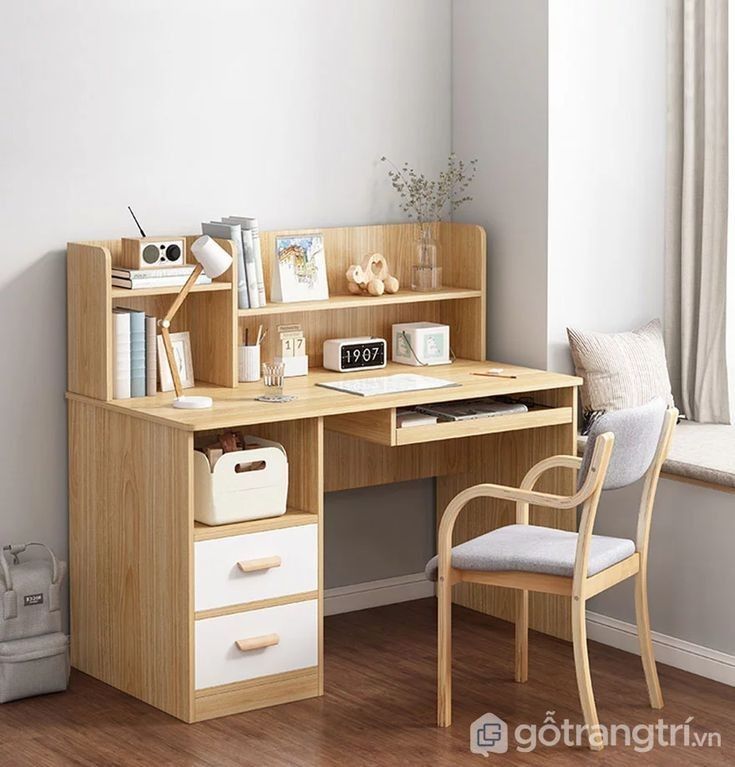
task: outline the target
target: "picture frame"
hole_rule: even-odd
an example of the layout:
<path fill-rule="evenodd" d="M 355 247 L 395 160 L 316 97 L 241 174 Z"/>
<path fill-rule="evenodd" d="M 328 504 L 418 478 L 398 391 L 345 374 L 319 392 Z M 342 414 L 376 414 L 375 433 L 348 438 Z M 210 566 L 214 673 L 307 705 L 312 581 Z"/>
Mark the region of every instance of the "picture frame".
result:
<path fill-rule="evenodd" d="M 195 384 L 191 350 L 190 333 L 186 332 L 172 333 L 170 337 L 174 355 L 176 361 L 182 388 L 193 388 Z M 157 336 L 158 365 L 160 388 L 162 392 L 174 391 L 174 387 L 172 375 L 166 355 L 165 348 L 162 336 Z"/>
<path fill-rule="evenodd" d="M 284 303 L 328 299 L 329 294 L 323 236 L 320 232 L 277 236 L 275 242 L 275 253 L 273 265 L 271 301 Z"/>

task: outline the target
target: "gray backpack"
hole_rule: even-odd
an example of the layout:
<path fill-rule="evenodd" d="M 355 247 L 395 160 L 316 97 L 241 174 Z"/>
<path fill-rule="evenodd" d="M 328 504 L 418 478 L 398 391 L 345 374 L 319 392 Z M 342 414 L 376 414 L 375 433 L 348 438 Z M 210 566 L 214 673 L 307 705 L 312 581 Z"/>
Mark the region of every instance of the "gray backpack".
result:
<path fill-rule="evenodd" d="M 60 588 L 66 571 L 65 563 L 59 561 L 48 547 L 38 542 L 18 545 L 5 546 L 0 554 L 0 703 L 32 695 L 66 689 L 69 674 L 68 639 L 61 631 Z M 22 561 L 19 557 L 30 546 L 41 546 L 48 552 L 48 559 L 27 559 Z"/>

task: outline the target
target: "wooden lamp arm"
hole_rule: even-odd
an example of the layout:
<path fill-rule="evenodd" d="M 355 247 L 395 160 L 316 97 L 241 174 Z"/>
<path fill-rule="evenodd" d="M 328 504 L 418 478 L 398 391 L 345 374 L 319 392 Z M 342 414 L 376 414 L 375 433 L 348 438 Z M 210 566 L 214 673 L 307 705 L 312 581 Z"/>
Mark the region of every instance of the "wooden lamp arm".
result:
<path fill-rule="evenodd" d="M 179 398 L 183 396 L 183 391 L 179 374 L 178 369 L 175 363 L 175 358 L 170 336 L 170 326 L 173 319 L 203 271 L 203 266 L 199 263 L 197 263 L 191 274 L 184 284 L 171 305 L 163 319 L 158 322 L 161 328 L 161 334 L 168 363 L 170 369 L 176 397 Z"/>
<path fill-rule="evenodd" d="M 172 303 L 168 311 L 161 322 L 162 327 L 166 325 L 166 323 L 170 324 L 176 314 L 203 271 L 203 266 L 198 262 L 191 274 Z"/>

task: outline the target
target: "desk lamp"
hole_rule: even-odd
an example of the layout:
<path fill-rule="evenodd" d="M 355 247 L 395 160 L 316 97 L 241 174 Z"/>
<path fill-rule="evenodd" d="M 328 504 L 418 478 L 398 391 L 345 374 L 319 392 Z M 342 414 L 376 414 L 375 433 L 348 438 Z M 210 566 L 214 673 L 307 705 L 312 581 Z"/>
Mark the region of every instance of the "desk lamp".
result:
<path fill-rule="evenodd" d="M 195 267 L 191 274 L 176 297 L 164 318 L 160 320 L 161 334 L 176 394 L 176 398 L 173 403 L 173 407 L 183 409 L 202 409 L 212 407 L 213 401 L 211 397 L 203 396 L 183 396 L 181 382 L 170 336 L 170 328 L 172 320 L 195 284 L 199 276 L 203 273 L 213 279 L 223 274 L 232 265 L 232 257 L 210 237 L 205 235 L 195 240 L 191 247 L 191 252 L 197 262 Z"/>

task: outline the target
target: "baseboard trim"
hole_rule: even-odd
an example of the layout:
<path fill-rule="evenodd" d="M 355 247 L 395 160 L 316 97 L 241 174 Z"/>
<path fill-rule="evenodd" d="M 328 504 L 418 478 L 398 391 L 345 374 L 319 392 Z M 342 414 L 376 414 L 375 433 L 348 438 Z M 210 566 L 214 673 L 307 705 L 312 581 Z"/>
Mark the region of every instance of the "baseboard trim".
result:
<path fill-rule="evenodd" d="M 656 660 L 661 663 L 735 687 L 735 655 L 731 655 L 657 632 L 652 632 L 652 639 Z M 589 639 L 638 655 L 640 655 L 636 625 L 597 613 L 587 612 L 587 631 Z"/>
<path fill-rule="evenodd" d="M 333 615 L 424 598 L 434 596 L 434 582 L 427 580 L 423 572 L 329 589 L 324 591 L 324 615 Z"/>

